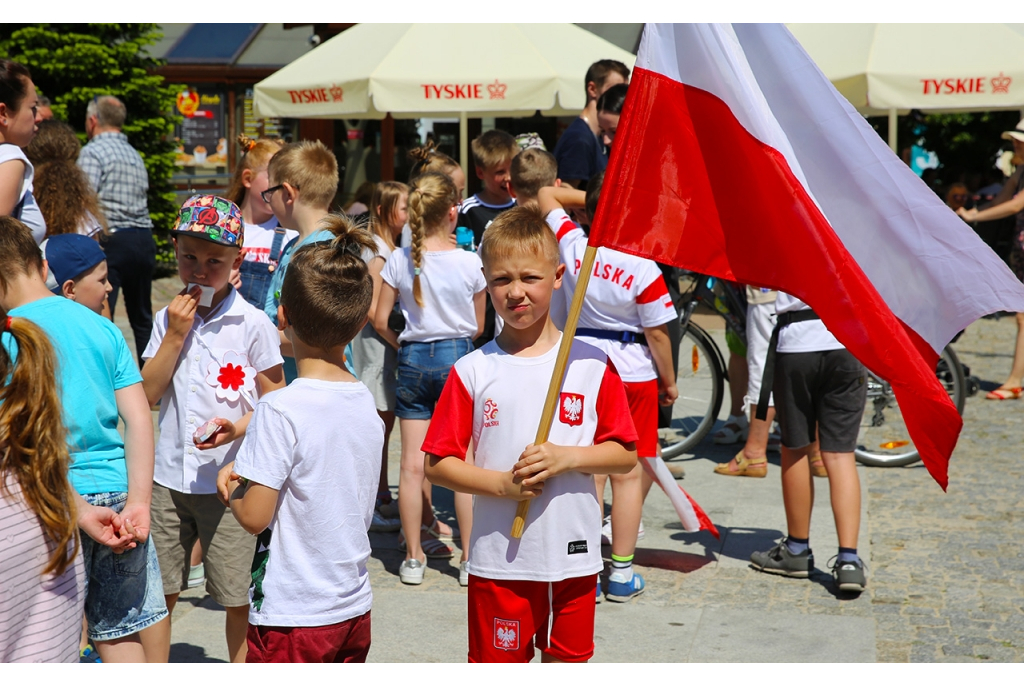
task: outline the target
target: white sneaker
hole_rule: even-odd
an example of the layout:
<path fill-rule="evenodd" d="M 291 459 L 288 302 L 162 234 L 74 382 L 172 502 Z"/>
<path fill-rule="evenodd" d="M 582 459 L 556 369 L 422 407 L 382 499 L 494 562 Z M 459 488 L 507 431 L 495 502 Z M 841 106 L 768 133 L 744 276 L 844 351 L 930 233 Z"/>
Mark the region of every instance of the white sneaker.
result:
<path fill-rule="evenodd" d="M 602 528 L 601 545 L 612 545 L 612 537 L 611 520 L 610 516 L 605 517 Z M 643 521 L 641 520 L 638 530 L 637 541 L 642 540 L 645 535 L 645 531 Z"/>
<path fill-rule="evenodd" d="M 415 559 L 405 559 L 400 566 L 399 573 L 400 581 L 405 584 L 414 585 L 420 585 L 423 581 L 426 566 L 425 563 Z"/>
<path fill-rule="evenodd" d="M 187 584 L 188 588 L 193 588 L 202 585 L 206 581 L 203 561 L 198 564 L 198 565 L 190 567 L 190 570 Z"/>
<path fill-rule="evenodd" d="M 466 561 L 461 561 L 459 567 L 459 582 L 460 586 L 464 587 L 468 587 L 469 581 L 469 574 Z"/>

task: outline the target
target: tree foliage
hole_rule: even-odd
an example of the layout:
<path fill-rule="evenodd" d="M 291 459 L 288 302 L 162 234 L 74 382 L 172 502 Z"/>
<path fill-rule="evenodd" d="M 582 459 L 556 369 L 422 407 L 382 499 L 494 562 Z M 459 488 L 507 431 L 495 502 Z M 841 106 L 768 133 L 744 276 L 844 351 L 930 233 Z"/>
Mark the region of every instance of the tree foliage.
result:
<path fill-rule="evenodd" d="M 177 90 L 151 71 L 163 62 L 149 56 L 147 49 L 162 37 L 157 24 L 0 24 L 0 55 L 18 61 L 29 68 L 39 93 L 49 98 L 56 118 L 65 120 L 79 132 L 83 142 L 86 106 L 94 96 L 113 94 L 125 103 L 128 115 L 123 131 L 144 159 L 149 176 L 149 210 L 154 224 L 158 247 L 158 260 L 164 266 L 173 266 L 174 257 L 169 248 L 169 231 L 178 209 L 171 183 L 175 157 L 173 131 L 176 120 L 173 107 Z"/>

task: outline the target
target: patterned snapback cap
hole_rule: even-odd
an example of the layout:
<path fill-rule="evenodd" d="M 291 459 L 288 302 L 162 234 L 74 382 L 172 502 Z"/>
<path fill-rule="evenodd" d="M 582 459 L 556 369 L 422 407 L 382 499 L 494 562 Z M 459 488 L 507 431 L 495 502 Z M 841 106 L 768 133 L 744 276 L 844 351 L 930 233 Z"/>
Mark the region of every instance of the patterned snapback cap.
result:
<path fill-rule="evenodd" d="M 238 206 L 229 200 L 213 195 L 195 195 L 187 200 L 180 209 L 177 222 L 172 232 L 186 234 L 219 244 L 239 248 L 243 248 L 243 222 L 241 212 Z"/>

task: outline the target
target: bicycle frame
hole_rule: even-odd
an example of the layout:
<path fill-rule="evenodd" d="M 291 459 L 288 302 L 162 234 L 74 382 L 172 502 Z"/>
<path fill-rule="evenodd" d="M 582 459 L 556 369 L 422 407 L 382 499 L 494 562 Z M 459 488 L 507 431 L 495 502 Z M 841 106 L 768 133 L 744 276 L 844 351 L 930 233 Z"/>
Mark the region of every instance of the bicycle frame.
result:
<path fill-rule="evenodd" d="M 680 319 L 680 325 L 684 330 L 688 325 L 693 313 L 701 302 L 705 303 L 725 320 L 726 326 L 744 341 L 746 338 L 745 330 L 746 322 L 746 304 L 735 290 L 727 285 L 721 289 L 724 297 L 720 297 L 714 288 L 719 281 L 716 277 L 693 273 L 694 283 L 689 301 L 683 306 Z"/>

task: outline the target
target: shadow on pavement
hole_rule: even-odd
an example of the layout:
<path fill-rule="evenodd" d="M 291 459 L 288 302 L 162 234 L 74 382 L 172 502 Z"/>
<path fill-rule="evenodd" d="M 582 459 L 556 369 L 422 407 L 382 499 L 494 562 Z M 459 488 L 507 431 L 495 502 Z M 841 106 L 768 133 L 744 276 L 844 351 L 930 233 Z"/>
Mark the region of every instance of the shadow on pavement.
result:
<path fill-rule="evenodd" d="M 221 659 L 214 658 L 207 655 L 206 650 L 202 647 L 186 643 L 173 643 L 170 648 L 169 663 L 226 663 Z"/>

